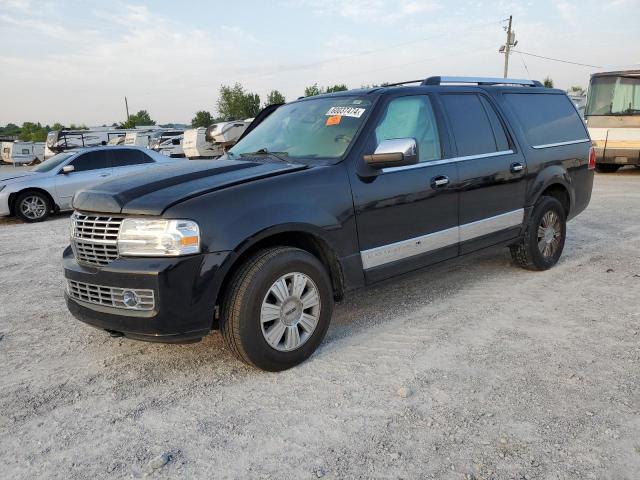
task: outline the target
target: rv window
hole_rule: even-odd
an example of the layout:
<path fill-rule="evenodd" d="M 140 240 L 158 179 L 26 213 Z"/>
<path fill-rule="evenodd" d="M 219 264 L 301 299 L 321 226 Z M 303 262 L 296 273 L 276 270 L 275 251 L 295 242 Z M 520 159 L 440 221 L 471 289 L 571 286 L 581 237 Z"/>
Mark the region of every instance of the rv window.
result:
<path fill-rule="evenodd" d="M 111 150 L 112 163 L 112 167 L 119 167 L 143 164 L 146 163 L 153 163 L 152 159 L 142 151 L 129 149 L 120 149 L 116 150 Z"/>
<path fill-rule="evenodd" d="M 172 145 L 180 145 L 180 139 L 172 139 Z"/>
<path fill-rule="evenodd" d="M 30 153 L 29 149 L 22 149 L 22 154 L 25 155 Z"/>

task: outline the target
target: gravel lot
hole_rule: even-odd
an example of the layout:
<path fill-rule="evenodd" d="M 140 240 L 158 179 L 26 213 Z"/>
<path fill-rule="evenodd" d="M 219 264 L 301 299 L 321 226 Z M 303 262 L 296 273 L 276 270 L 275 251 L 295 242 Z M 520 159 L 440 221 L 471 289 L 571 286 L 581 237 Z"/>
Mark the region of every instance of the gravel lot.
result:
<path fill-rule="evenodd" d="M 60 256 L 68 238 L 68 214 L 40 224 L 0 221 L 0 360 L 4 371 L 0 379 L 0 446 L 3 478 L 121 478 L 149 476 L 156 478 L 269 478 L 606 479 L 638 479 L 640 467 L 640 170 L 625 170 L 613 175 L 598 175 L 590 208 L 569 224 L 567 245 L 559 266 L 537 274 L 512 267 L 506 249 L 466 258 L 354 294 L 336 308 L 333 322 L 323 346 L 306 364 L 281 374 L 270 374 L 244 367 L 227 352 L 217 331 L 198 344 L 173 346 L 114 339 L 73 319 L 64 306 Z"/>

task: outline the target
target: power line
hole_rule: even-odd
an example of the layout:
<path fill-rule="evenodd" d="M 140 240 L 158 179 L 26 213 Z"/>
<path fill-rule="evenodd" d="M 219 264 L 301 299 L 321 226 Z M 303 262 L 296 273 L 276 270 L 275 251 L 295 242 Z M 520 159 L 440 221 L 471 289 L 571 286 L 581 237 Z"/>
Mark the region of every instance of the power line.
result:
<path fill-rule="evenodd" d="M 511 51 L 516 52 L 522 55 L 526 55 L 534 57 L 558 62 L 563 63 L 592 68 L 603 68 L 605 67 L 587 64 L 566 60 L 549 57 L 544 56 L 530 53 L 517 50 L 513 50 Z"/>
<path fill-rule="evenodd" d="M 531 75 L 529 71 L 523 56 L 520 52 L 520 57 L 525 69 L 527 73 L 528 78 L 531 78 Z"/>

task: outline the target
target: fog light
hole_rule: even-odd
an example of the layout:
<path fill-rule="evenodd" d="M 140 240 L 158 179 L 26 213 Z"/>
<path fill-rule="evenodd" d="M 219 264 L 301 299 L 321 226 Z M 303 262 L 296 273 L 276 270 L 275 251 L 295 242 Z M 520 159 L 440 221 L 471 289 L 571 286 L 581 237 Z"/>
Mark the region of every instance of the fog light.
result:
<path fill-rule="evenodd" d="M 128 290 L 124 290 L 123 293 L 123 302 L 126 306 L 130 308 L 134 308 L 138 307 L 140 301 L 138 296 L 134 291 Z"/>

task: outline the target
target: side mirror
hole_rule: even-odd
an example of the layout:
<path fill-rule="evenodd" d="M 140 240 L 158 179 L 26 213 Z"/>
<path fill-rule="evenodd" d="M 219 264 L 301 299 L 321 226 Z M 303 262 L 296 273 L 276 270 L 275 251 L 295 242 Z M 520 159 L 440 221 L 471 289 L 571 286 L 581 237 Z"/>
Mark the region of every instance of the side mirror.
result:
<path fill-rule="evenodd" d="M 71 173 L 75 171 L 75 167 L 72 165 L 65 165 L 62 169 L 61 173 L 66 174 L 67 174 Z"/>
<path fill-rule="evenodd" d="M 377 169 L 389 167 L 393 167 L 411 165 L 418 163 L 419 158 L 417 141 L 413 138 L 401 138 L 397 139 L 391 139 L 382 141 L 378 146 L 373 154 L 364 156 L 365 162 L 370 166 Z"/>

